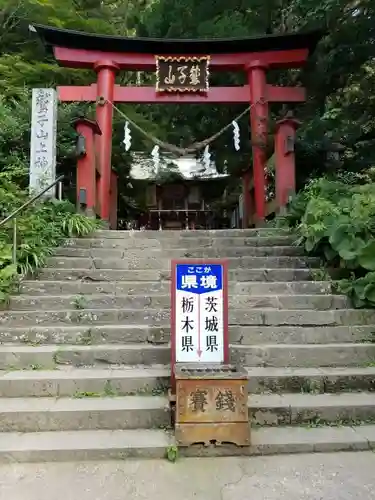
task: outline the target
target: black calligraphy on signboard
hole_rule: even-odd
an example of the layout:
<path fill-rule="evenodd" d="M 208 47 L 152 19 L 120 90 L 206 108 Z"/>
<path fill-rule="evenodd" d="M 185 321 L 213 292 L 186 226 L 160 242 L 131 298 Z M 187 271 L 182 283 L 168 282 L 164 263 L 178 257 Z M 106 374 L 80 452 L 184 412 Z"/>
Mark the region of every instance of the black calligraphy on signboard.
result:
<path fill-rule="evenodd" d="M 195 57 L 170 57 L 156 56 L 156 92 L 207 92 L 209 89 L 209 56 Z"/>
<path fill-rule="evenodd" d="M 36 124 L 37 128 L 35 132 L 35 137 L 37 141 L 35 153 L 36 153 L 35 162 L 35 167 L 44 170 L 49 164 L 47 141 L 49 137 L 48 127 L 49 117 L 48 118 L 49 106 L 54 105 L 51 102 L 51 97 L 48 89 L 37 89 L 35 100 Z"/>

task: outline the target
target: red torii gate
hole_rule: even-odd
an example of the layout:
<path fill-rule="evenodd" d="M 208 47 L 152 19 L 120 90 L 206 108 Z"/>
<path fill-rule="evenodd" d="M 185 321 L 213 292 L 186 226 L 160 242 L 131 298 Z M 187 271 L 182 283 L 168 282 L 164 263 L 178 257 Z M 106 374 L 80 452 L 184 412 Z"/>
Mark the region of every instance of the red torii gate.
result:
<path fill-rule="evenodd" d="M 281 68 L 295 68 L 302 67 L 322 36 L 321 31 L 236 39 L 211 39 L 207 40 L 132 38 L 92 34 L 34 24 L 32 28 L 52 51 L 58 63 L 66 67 L 91 69 L 97 73 L 97 83 L 87 86 L 63 86 L 57 88 L 60 101 L 97 101 L 96 118 L 102 134 L 97 136 L 98 145 L 97 152 L 101 174 L 98 191 L 101 218 L 107 222 L 110 217 L 110 197 L 113 103 L 227 103 L 251 103 L 250 117 L 252 134 L 253 170 L 255 197 L 255 216 L 259 224 L 265 219 L 265 168 L 267 159 L 263 143 L 267 136 L 269 112 L 268 102 L 291 102 L 296 103 L 305 101 L 305 89 L 300 87 L 280 87 L 267 84 L 266 75 L 268 69 Z M 151 86 L 122 87 L 115 84 L 116 74 L 121 70 L 144 71 L 156 71 L 156 55 L 168 56 L 201 57 L 210 54 L 210 69 L 214 71 L 246 71 L 249 85 L 233 87 L 210 87 L 207 93 L 161 93 Z M 250 169 L 243 175 L 244 205 L 244 219 L 248 222 L 251 210 Z"/>

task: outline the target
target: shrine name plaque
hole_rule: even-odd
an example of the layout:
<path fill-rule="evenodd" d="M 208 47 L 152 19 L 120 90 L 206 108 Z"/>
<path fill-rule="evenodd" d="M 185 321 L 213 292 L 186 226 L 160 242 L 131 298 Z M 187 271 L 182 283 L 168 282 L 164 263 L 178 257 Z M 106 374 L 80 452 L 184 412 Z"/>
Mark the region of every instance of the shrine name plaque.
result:
<path fill-rule="evenodd" d="M 209 64 L 210 56 L 197 57 L 193 56 L 181 56 L 177 57 L 167 56 L 156 56 L 156 92 L 197 92 L 206 93 L 209 89 Z"/>
<path fill-rule="evenodd" d="M 194 365 L 190 364 L 176 364 L 175 374 L 176 380 L 176 413 L 175 430 L 176 440 L 179 446 L 188 446 L 195 444 L 211 445 L 234 444 L 238 446 L 250 446 L 250 432 L 247 399 L 248 395 L 247 385 L 248 375 L 246 370 L 230 365 L 207 364 Z"/>

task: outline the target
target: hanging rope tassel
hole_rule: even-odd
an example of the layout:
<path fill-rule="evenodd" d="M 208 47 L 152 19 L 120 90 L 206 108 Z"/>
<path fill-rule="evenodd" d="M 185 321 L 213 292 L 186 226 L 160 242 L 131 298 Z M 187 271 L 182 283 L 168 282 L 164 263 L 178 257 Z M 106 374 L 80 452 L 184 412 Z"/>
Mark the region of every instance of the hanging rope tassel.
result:
<path fill-rule="evenodd" d="M 125 146 L 125 150 L 128 151 L 130 150 L 132 137 L 131 136 L 130 124 L 127 120 L 124 127 L 124 137 L 123 142 Z"/>
<path fill-rule="evenodd" d="M 209 146 L 207 145 L 204 150 L 203 157 L 203 162 L 205 169 L 205 170 L 209 170 L 211 165 L 211 154 L 209 150 Z"/>
<path fill-rule="evenodd" d="M 155 171 L 156 175 L 158 173 L 160 164 L 160 160 L 159 149 L 160 149 L 158 145 L 155 145 L 153 149 L 152 148 L 151 157 L 152 155 Z"/>
<path fill-rule="evenodd" d="M 233 137 L 234 147 L 236 151 L 239 151 L 240 149 L 240 129 L 238 124 L 236 120 L 234 120 L 232 121 L 233 131 Z"/>

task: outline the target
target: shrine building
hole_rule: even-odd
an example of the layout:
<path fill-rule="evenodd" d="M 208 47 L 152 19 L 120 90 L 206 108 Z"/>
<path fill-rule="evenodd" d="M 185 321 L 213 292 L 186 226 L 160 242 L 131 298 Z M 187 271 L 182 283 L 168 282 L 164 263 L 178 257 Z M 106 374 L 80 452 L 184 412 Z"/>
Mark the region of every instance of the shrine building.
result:
<path fill-rule="evenodd" d="M 213 161 L 208 167 L 192 155 L 188 155 L 177 159 L 164 159 L 157 171 L 150 158 L 143 154 L 135 153 L 133 157 L 133 161 L 130 173 L 131 184 L 139 191 L 145 191 L 146 212 L 138 221 L 138 227 L 156 230 L 181 229 L 215 229 L 217 225 L 216 211 L 211 208 L 211 203 L 220 199 L 224 195 L 227 182 L 228 174 L 219 174 Z"/>

